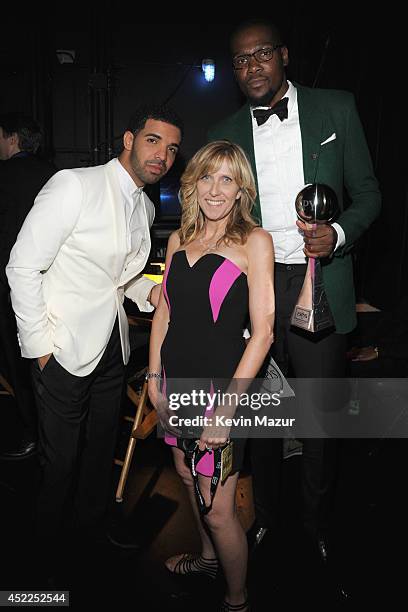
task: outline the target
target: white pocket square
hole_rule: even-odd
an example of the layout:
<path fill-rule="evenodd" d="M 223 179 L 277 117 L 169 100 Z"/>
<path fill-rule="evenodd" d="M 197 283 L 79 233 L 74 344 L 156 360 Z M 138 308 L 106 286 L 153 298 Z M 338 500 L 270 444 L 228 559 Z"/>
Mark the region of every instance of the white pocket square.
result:
<path fill-rule="evenodd" d="M 322 146 L 336 139 L 336 133 L 334 133 L 324 141 L 322 142 L 320 146 Z"/>

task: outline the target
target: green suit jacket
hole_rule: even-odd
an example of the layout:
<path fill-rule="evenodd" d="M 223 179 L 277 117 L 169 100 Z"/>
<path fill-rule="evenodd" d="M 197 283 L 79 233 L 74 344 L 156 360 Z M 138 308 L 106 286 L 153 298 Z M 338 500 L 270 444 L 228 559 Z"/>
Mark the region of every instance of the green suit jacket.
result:
<path fill-rule="evenodd" d="M 334 189 L 338 197 L 341 213 L 336 220 L 345 231 L 346 244 L 336 251 L 333 257 L 322 260 L 323 275 L 326 292 L 334 318 L 337 333 L 347 333 L 352 330 L 356 323 L 352 259 L 349 251 L 355 242 L 369 226 L 379 213 L 381 204 L 381 198 L 364 133 L 357 111 L 353 95 L 347 92 L 335 90 L 312 89 L 297 85 L 297 97 L 302 141 L 304 178 L 305 184 L 317 182 L 327 184 Z M 209 132 L 209 140 L 227 139 L 240 145 L 245 151 L 250 161 L 256 178 L 256 169 L 250 107 L 248 102 L 236 113 L 213 127 Z M 262 224 L 259 199 L 257 199 L 253 212 L 254 217 Z M 351 202 L 346 209 L 343 204 L 343 191 L 345 187 Z M 320 144 L 334 134 L 337 137 L 323 146 Z"/>

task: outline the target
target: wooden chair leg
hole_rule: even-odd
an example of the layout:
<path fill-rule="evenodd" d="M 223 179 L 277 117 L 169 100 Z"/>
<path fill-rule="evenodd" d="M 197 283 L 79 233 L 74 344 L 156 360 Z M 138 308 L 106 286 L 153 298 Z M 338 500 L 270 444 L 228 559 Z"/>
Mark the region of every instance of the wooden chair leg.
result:
<path fill-rule="evenodd" d="M 147 391 L 148 389 L 146 381 L 143 385 L 140 395 L 129 441 L 124 462 L 122 468 L 120 477 L 115 497 L 117 502 L 119 503 L 123 501 L 123 494 L 127 479 L 137 439 L 133 435 L 139 426 L 142 418 L 145 405 L 147 398 Z M 127 392 L 129 397 L 134 401 L 136 393 L 128 384 Z"/>
<path fill-rule="evenodd" d="M 131 437 L 129 441 L 125 458 L 122 468 L 118 485 L 115 498 L 118 503 L 123 502 L 123 493 L 127 479 L 130 466 L 135 446 L 136 446 L 136 438 Z"/>

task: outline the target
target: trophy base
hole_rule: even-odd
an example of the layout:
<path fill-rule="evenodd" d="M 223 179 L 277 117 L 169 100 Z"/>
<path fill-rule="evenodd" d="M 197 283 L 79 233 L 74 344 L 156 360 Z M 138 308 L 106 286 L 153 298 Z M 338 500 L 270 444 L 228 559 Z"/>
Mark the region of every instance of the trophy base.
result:
<path fill-rule="evenodd" d="M 334 327 L 334 321 L 329 309 L 309 309 L 296 304 L 291 319 L 291 325 L 292 325 L 313 333 Z"/>

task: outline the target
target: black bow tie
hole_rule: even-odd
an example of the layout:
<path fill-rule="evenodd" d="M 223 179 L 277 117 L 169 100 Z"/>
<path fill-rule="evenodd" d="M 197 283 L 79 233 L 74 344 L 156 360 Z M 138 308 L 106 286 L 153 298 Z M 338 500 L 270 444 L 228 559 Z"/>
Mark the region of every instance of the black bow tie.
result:
<path fill-rule="evenodd" d="M 285 97 L 280 100 L 271 108 L 264 109 L 260 108 L 253 110 L 253 115 L 257 122 L 258 126 L 264 124 L 271 115 L 276 114 L 279 118 L 282 121 L 288 117 L 288 111 L 287 107 L 289 98 Z"/>

